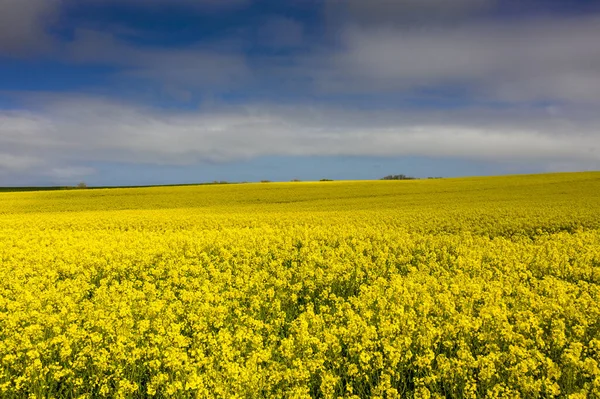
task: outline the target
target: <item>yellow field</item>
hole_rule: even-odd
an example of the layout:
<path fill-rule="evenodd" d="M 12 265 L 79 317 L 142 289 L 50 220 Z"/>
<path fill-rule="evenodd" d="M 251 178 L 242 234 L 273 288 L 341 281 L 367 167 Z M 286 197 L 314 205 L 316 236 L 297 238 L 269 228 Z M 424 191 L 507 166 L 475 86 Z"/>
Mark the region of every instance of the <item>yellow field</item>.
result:
<path fill-rule="evenodd" d="M 565 174 L 415 181 L 284 183 L 17 193 L 0 193 L 0 398 L 150 397 L 165 398 L 359 398 L 600 397 L 600 173 Z"/>

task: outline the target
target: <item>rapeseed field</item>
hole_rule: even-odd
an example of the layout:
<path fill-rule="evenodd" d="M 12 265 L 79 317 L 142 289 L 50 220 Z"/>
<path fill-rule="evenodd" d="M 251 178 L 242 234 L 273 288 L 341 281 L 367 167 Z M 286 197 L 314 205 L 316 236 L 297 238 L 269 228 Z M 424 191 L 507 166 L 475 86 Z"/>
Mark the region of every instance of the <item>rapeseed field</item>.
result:
<path fill-rule="evenodd" d="M 11 193 L 0 193 L 0 398 L 585 398 L 600 398 L 600 172 L 544 175 L 405 181 L 284 183 Z"/>

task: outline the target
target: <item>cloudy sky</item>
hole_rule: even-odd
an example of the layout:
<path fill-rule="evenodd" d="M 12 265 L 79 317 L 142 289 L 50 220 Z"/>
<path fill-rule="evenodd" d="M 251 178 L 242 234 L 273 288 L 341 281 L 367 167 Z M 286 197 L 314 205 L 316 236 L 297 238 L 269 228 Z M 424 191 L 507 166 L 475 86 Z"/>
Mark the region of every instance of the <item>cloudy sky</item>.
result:
<path fill-rule="evenodd" d="M 310 179 L 375 179 L 390 174 L 406 174 L 418 177 L 476 175 L 600 169 L 600 1 L 587 0 L 73 0 L 0 0 L 0 186 L 74 184 L 84 179 L 89 185 L 115 185 L 185 183 L 219 180 L 240 181 Z"/>

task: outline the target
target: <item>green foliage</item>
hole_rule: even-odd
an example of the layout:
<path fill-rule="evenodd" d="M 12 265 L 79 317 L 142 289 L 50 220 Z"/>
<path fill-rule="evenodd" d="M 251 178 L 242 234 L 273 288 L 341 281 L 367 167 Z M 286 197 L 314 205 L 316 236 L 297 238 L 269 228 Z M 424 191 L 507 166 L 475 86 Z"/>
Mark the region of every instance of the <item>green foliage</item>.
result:
<path fill-rule="evenodd" d="M 381 180 L 412 180 L 416 179 L 414 177 L 410 177 L 403 174 L 399 174 L 397 175 L 389 175 L 382 178 Z"/>

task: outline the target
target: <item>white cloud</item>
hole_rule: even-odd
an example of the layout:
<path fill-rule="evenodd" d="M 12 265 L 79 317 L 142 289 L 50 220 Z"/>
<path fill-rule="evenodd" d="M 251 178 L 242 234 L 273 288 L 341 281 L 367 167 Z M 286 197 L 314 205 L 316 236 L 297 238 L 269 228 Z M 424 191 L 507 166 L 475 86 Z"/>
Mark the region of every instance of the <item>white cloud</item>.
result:
<path fill-rule="evenodd" d="M 19 157 L 32 157 L 54 167 L 55 173 L 72 176 L 93 171 L 76 169 L 77 173 L 63 172 L 66 165 L 84 165 L 90 162 L 115 162 L 181 165 L 202 162 L 227 162 L 271 155 L 294 156 L 334 156 L 345 155 L 368 156 L 425 156 L 506 162 L 525 161 L 547 164 L 566 163 L 600 167 L 600 118 L 592 116 L 584 122 L 569 118 L 569 110 L 561 110 L 561 116 L 552 115 L 547 110 L 511 111 L 479 110 L 419 112 L 348 110 L 323 107 L 287 107 L 262 105 L 199 111 L 170 111 L 140 107 L 98 98 L 60 96 L 50 100 L 46 98 L 36 114 L 29 111 L 0 114 L 0 146 L 12 156 L 3 160 L 5 164 L 18 164 Z"/>

